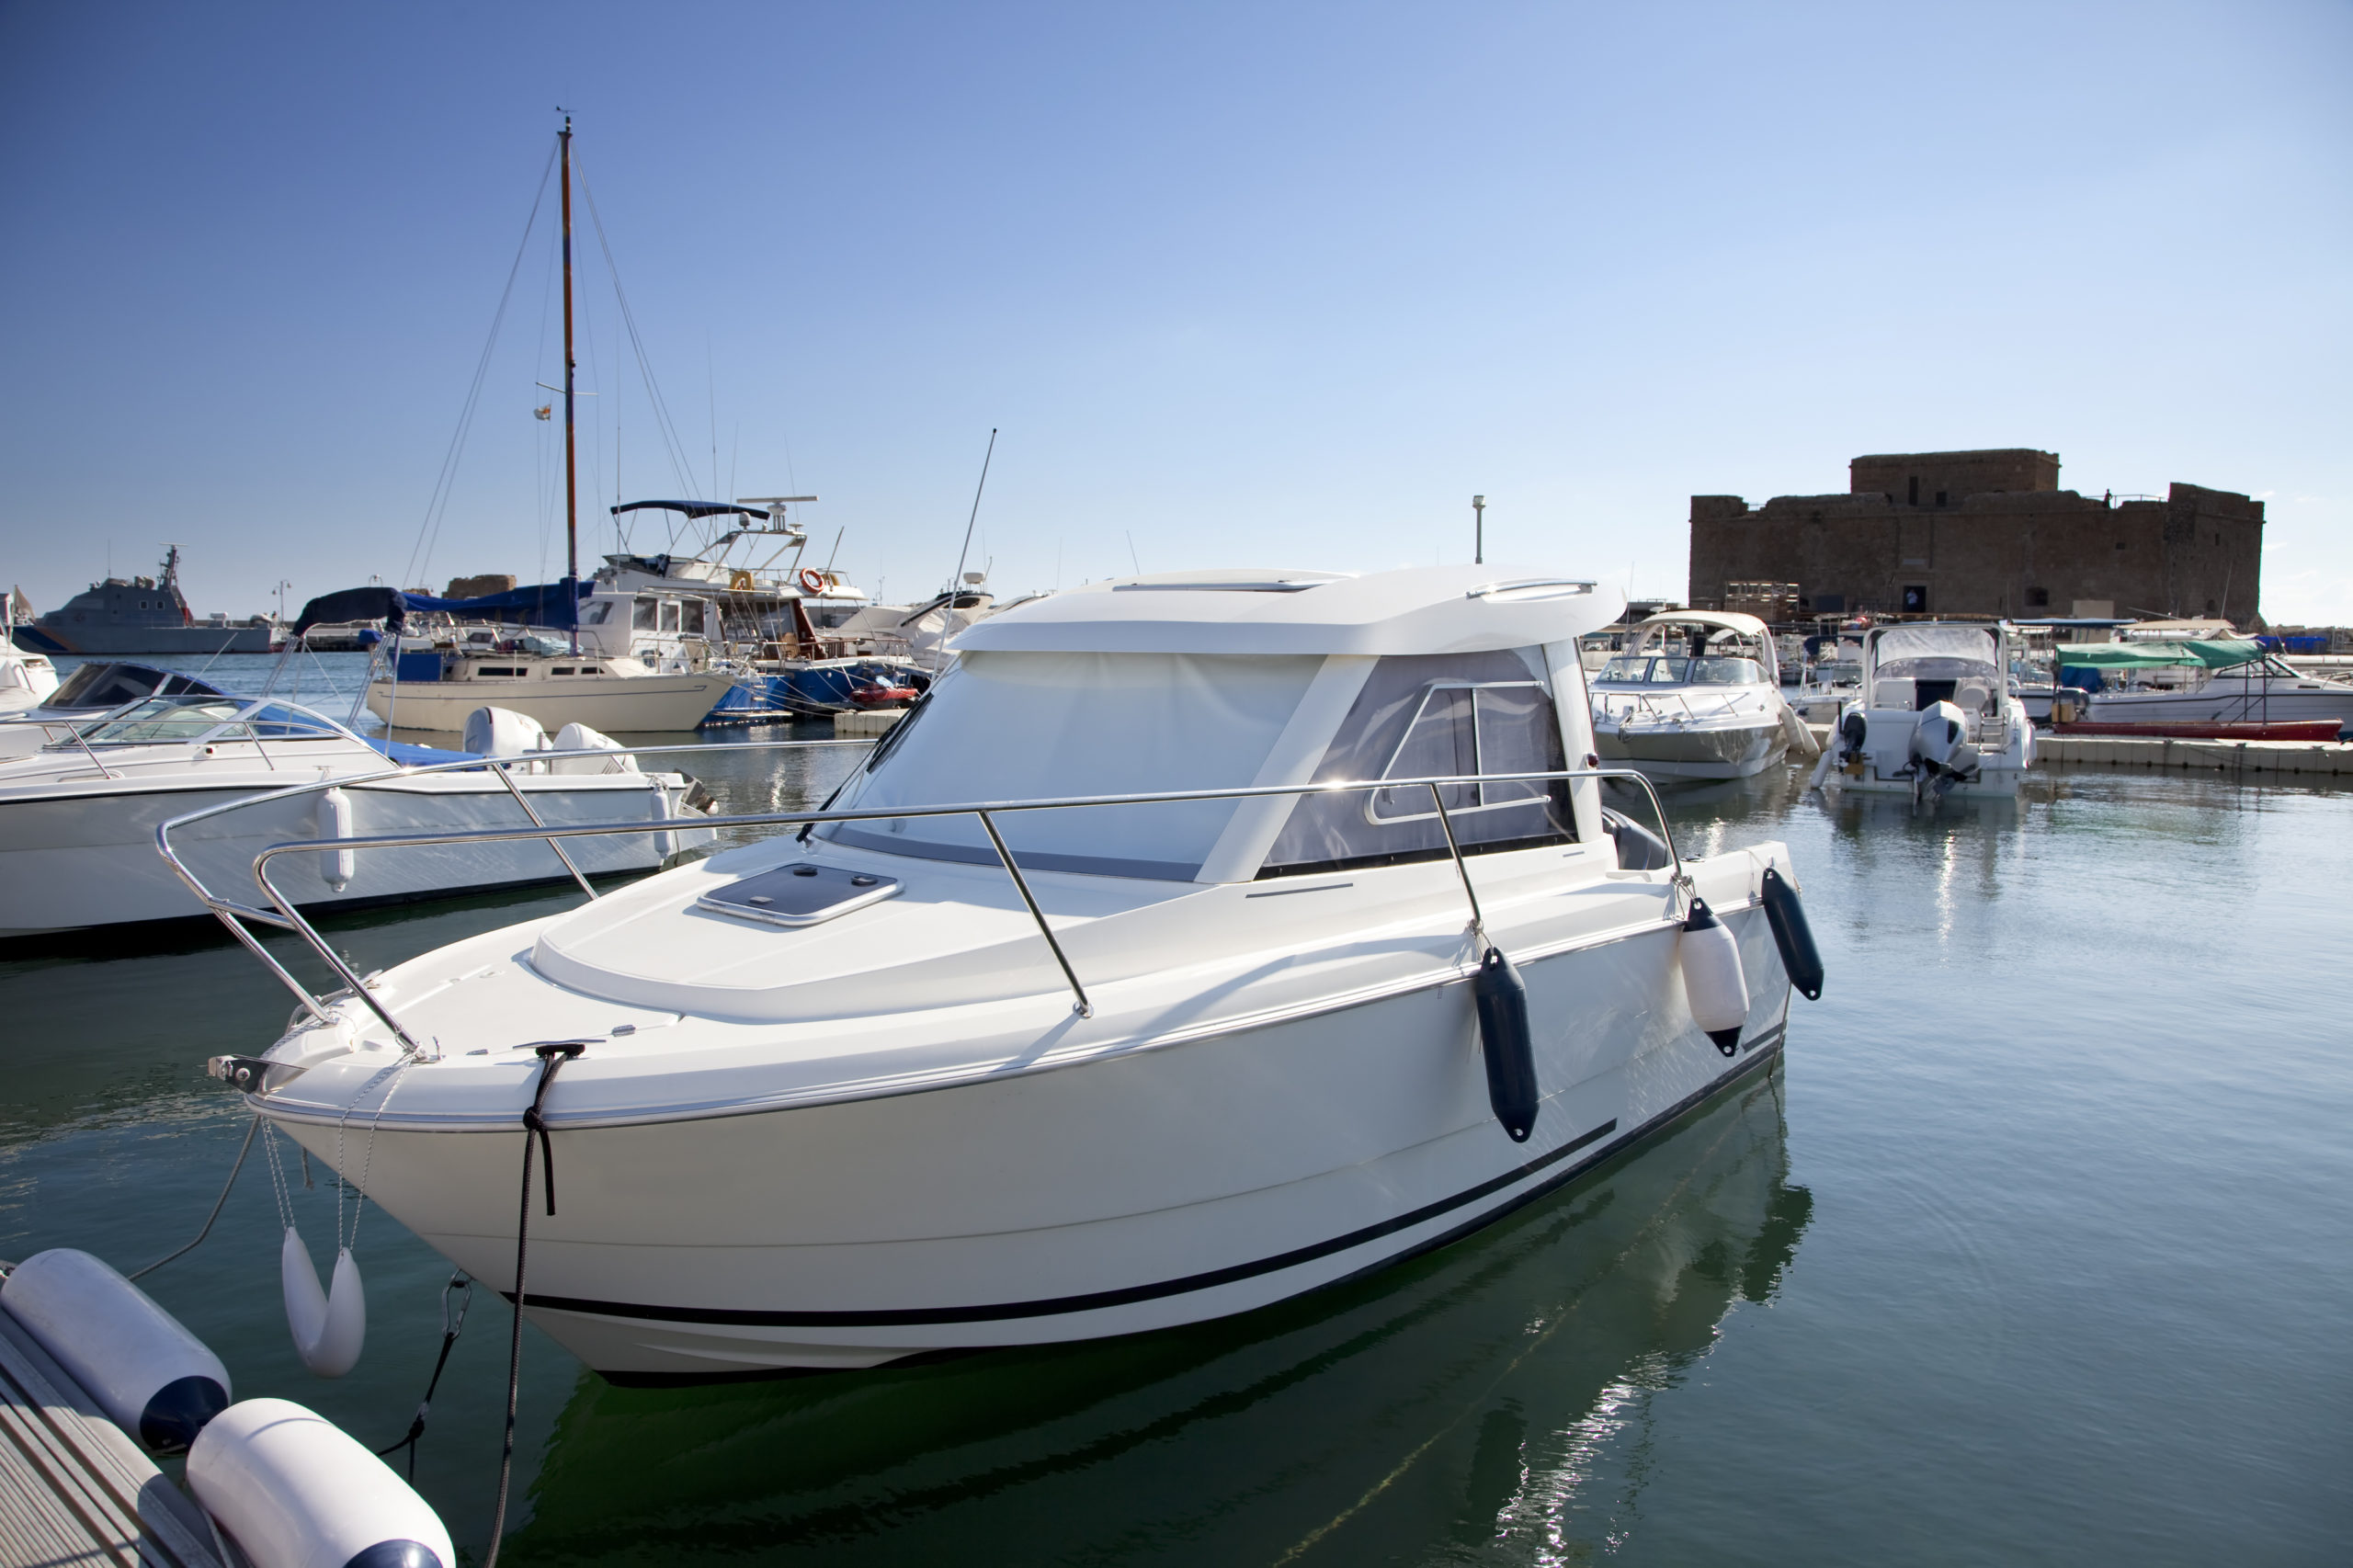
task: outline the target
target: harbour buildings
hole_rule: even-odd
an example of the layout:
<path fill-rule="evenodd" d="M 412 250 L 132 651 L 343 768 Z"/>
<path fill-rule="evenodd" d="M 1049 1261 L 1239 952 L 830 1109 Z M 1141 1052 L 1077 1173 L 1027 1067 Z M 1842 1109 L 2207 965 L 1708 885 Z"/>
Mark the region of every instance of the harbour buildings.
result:
<path fill-rule="evenodd" d="M 1755 508 L 1735 495 L 1693 495 L 1690 513 L 1688 599 L 1694 608 L 1748 608 L 1761 597 L 1787 598 L 1800 613 L 2023 616 L 2221 617 L 2243 627 L 2256 624 L 2265 506 L 2245 494 L 2176 482 L 2165 496 L 2088 495 L 2059 488 L 2059 454 L 2027 449 L 1866 455 L 1852 460 L 1847 493 L 1778 496 Z"/>

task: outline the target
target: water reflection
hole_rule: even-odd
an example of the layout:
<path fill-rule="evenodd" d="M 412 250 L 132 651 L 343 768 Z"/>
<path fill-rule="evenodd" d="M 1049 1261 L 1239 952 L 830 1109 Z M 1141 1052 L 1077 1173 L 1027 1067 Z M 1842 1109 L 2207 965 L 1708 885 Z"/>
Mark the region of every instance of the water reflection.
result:
<path fill-rule="evenodd" d="M 1639 1511 L 1639 1479 L 1616 1435 L 1709 1352 L 1732 1308 L 1773 1298 L 1811 1214 L 1811 1194 L 1789 1184 L 1779 1063 L 1758 1081 L 1694 1113 L 1634 1154 L 1461 1245 L 1356 1284 L 1222 1323 L 1074 1346 L 990 1353 L 919 1368 L 691 1390 L 620 1390 L 584 1376 L 551 1441 L 533 1495 L 533 1519 L 506 1548 L 515 1562 L 634 1561 L 692 1552 L 790 1552 L 795 1562 L 950 1562 L 985 1540 L 1029 1562 L 1353 1562 L 1392 1558 L 1541 1562 L 1597 1548 Z"/>

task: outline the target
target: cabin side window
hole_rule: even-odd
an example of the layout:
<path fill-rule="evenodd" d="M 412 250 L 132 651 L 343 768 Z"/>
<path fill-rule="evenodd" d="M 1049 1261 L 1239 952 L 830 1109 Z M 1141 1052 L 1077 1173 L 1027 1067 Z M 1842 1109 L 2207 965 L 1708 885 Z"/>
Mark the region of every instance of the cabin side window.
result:
<path fill-rule="evenodd" d="M 600 626 L 606 623 L 613 608 L 612 600 L 593 600 L 581 609 L 578 619 L 581 626 Z"/>
<path fill-rule="evenodd" d="M 1461 783 L 1415 785 L 1302 798 L 1283 827 L 1258 874 L 1262 878 L 1445 858 L 1449 852 L 1438 805 L 1442 801 L 1456 841 L 1466 854 L 1576 842 L 1568 781 L 1481 778 L 1566 769 L 1543 653 L 1531 648 L 1461 654 L 1387 657 L 1378 663 L 1313 777 L 1319 781 L 1457 778 Z"/>
<path fill-rule="evenodd" d="M 634 600 L 632 608 L 632 626 L 634 630 L 652 631 L 656 629 L 656 617 L 658 601 L 645 597 L 640 597 Z"/>

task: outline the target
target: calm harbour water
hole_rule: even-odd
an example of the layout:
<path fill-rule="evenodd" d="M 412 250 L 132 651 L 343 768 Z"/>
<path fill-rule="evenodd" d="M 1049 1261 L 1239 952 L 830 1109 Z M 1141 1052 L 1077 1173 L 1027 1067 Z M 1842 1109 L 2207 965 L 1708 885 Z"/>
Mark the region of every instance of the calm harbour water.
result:
<path fill-rule="evenodd" d="M 880 1371 L 702 1390 L 616 1391 L 536 1333 L 526 1338 L 520 1498 L 503 1560 L 517 1564 L 761 1559 L 799 1563 L 2071 1562 L 2342 1562 L 2353 1528 L 2353 1014 L 2345 890 L 2353 884 L 2353 791 L 2085 770 L 2035 776 L 2018 805 L 1824 804 L 1785 775 L 1673 798 L 1687 851 L 1779 837 L 1791 844 L 1831 976 L 1822 1003 L 1795 1002 L 1785 1062 L 1624 1158 L 1466 1243 L 1363 1282 L 1235 1319 L 1168 1333 Z M 0 951 L 0 1015 L 11 1020 L 10 1092 L 0 1106 L 0 1256 L 71 1244 L 134 1268 L 193 1235 L 229 1168 L 246 1119 L 200 1062 L 274 1039 L 291 1003 L 247 956 L 203 934 L 122 956 Z M 438 1347 L 445 1264 L 372 1209 L 358 1235 L 371 1326 L 360 1369 L 332 1383 L 300 1369 L 278 1305 L 275 1203 L 256 1153 L 209 1243 L 144 1283 L 228 1362 L 240 1396 L 283 1395 L 314 1406 L 376 1447 L 404 1432 Z M 484 1291 L 436 1398 L 416 1480 L 478 1559 L 495 1486 L 508 1310 Z M 529 893 L 339 921 L 334 936 L 366 968 L 558 905 L 564 894 Z M 714 748 L 686 762 L 730 808 L 813 803 L 854 756 Z M 314 1256 L 331 1256 L 335 1194 L 324 1173 L 293 1202 Z"/>

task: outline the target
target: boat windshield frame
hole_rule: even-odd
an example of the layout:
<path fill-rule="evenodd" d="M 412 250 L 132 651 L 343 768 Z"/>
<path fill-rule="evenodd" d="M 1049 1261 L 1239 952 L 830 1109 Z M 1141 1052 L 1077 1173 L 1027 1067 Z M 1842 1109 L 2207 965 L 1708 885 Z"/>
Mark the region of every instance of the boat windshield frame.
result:
<path fill-rule="evenodd" d="M 74 722 L 66 737 L 48 743 L 45 751 L 84 750 L 90 747 L 122 747 L 275 741 L 347 740 L 363 745 L 368 743 L 346 727 L 298 704 L 278 698 L 238 699 L 209 694 L 184 693 L 144 698 L 101 716 Z M 199 718 L 175 720 L 175 711 L 200 708 L 214 710 Z"/>

